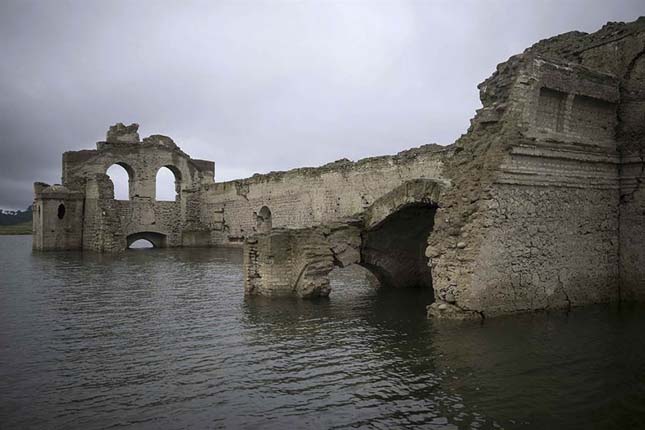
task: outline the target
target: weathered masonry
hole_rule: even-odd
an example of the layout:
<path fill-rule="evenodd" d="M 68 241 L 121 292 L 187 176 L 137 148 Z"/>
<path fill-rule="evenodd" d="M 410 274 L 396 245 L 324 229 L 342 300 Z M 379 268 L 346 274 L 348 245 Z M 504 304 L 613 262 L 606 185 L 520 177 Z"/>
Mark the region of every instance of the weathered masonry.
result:
<path fill-rule="evenodd" d="M 330 222 L 364 211 L 378 198 L 409 179 L 428 177 L 441 180 L 441 170 L 446 154 L 445 147 L 431 145 L 403 152 L 395 156 L 377 157 L 356 162 L 340 161 L 321 167 L 258 175 L 248 179 L 219 183 L 214 183 L 214 162 L 190 159 L 168 136 L 155 135 L 139 140 L 137 123 L 127 126 L 117 124 L 108 130 L 106 141 L 97 143 L 97 149 L 64 153 L 63 158 L 63 185 L 35 184 L 34 250 L 67 250 L 80 249 L 104 252 L 124 251 L 135 239 L 145 238 L 158 247 L 181 247 L 231 245 L 241 246 L 246 238 L 257 233 L 270 231 L 272 227 L 304 228 Z M 163 166 L 168 168 L 175 174 L 177 195 L 176 201 L 156 201 L 155 176 Z M 115 200 L 112 182 L 105 171 L 114 164 L 124 167 L 129 177 L 129 200 Z"/>
<path fill-rule="evenodd" d="M 160 247 L 187 246 L 211 244 L 203 239 L 208 227 L 201 223 L 201 203 L 203 190 L 214 181 L 214 163 L 201 160 L 193 160 L 180 150 L 170 138 L 158 135 L 151 136 L 140 141 L 137 131 L 138 125 L 125 126 L 118 124 L 110 128 L 105 142 L 98 142 L 96 150 L 66 152 L 63 156 L 63 185 L 35 184 L 34 223 L 34 235 L 33 246 L 35 250 L 66 250 L 79 249 L 109 252 L 125 250 L 135 240 L 143 238 Z M 177 196 L 176 201 L 156 201 L 155 181 L 158 170 L 163 167 L 169 168 L 175 176 Z M 129 200 L 115 200 L 113 184 L 106 172 L 109 167 L 115 164 L 120 165 L 127 171 L 129 178 Z"/>
<path fill-rule="evenodd" d="M 476 114 L 467 133 L 451 146 L 427 145 L 392 155 L 350 162 L 344 159 L 321 167 L 269 173 L 235 181 L 215 183 L 213 163 L 189 158 L 166 136 L 153 136 L 139 141 L 136 125 L 112 127 L 96 150 L 65 153 L 63 157 L 63 185 L 35 184 L 34 249 L 79 249 L 121 251 L 137 238 L 147 238 L 157 246 L 244 245 L 246 294 L 316 297 L 330 294 L 328 275 L 332 269 L 358 263 L 372 272 L 383 285 L 432 288 L 436 300 L 427 311 L 437 317 L 482 317 L 529 310 L 567 307 L 589 303 L 645 300 L 645 188 L 645 17 L 631 23 L 610 23 L 594 34 L 571 32 L 540 42 L 498 66 L 494 74 L 479 86 L 483 106 Z M 155 201 L 154 174 L 163 165 L 175 172 L 178 196 L 175 202 Z M 115 200 L 106 169 L 116 162 L 130 173 L 130 201 Z"/>

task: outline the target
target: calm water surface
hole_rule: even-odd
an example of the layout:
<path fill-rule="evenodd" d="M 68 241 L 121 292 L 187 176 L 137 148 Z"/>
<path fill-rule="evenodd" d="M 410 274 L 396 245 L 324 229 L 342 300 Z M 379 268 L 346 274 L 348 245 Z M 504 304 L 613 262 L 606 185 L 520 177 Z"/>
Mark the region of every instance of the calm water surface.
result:
<path fill-rule="evenodd" d="M 84 429 L 129 428 L 144 429 L 229 428 L 427 428 L 432 429 L 541 428 L 645 428 L 645 308 L 590 307 L 570 313 L 538 314 L 488 320 L 483 324 L 440 324 L 423 318 L 428 297 L 419 291 L 394 291 L 374 288 L 360 270 L 334 271 L 332 298 L 316 301 L 244 299 L 243 294 L 240 250 L 135 250 L 116 256 L 74 253 L 31 254 L 31 237 L 0 237 L 0 429 Z"/>

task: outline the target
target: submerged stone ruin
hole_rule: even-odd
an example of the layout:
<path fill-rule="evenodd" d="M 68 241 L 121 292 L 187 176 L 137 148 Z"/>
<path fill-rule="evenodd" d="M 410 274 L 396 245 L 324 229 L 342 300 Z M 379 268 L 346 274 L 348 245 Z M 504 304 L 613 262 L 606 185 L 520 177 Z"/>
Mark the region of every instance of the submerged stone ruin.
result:
<path fill-rule="evenodd" d="M 140 141 L 137 124 L 112 126 L 97 149 L 63 154 L 63 185 L 35 184 L 34 250 L 63 250 L 124 251 L 135 239 L 146 238 L 157 247 L 243 245 L 245 293 L 275 296 L 323 297 L 330 293 L 328 274 L 335 268 L 359 263 L 387 286 L 433 288 L 435 302 L 427 308 L 431 317 L 478 318 L 523 311 L 568 307 L 591 303 L 645 300 L 645 189 L 641 186 L 645 173 L 645 17 L 631 23 L 610 23 L 594 34 L 571 32 L 538 43 L 498 66 L 491 77 L 479 85 L 482 104 L 466 133 L 451 146 L 428 145 L 391 155 L 354 161 L 342 160 L 319 167 L 269 173 L 233 181 L 215 183 L 213 162 L 191 159 L 167 136 L 154 135 Z M 163 166 L 175 173 L 177 198 L 175 202 L 155 201 L 155 174 Z M 112 163 L 122 165 L 129 174 L 129 201 L 114 200 L 113 185 L 105 171 Z"/>

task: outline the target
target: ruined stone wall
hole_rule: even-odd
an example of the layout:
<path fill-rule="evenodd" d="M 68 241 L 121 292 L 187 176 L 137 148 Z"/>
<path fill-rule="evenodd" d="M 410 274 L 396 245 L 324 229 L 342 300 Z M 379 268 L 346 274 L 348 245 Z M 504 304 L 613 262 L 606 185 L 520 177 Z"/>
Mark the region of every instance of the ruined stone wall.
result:
<path fill-rule="evenodd" d="M 370 158 L 353 163 L 345 160 L 317 168 L 307 168 L 255 176 L 245 180 L 217 183 L 208 187 L 202 207 L 202 222 L 212 227 L 214 231 L 214 244 L 220 239 L 223 243 L 240 241 L 257 232 L 257 215 L 264 205 L 270 210 L 273 227 L 302 228 L 332 222 L 364 211 L 379 198 L 410 179 L 425 178 L 443 181 L 442 170 L 444 162 L 450 155 L 450 150 L 436 145 L 429 145 L 392 156 Z"/>
<path fill-rule="evenodd" d="M 617 301 L 619 297 L 618 246 L 617 234 L 618 224 L 617 197 L 615 190 L 604 190 L 557 187 L 535 187 L 500 185 L 493 190 L 486 221 L 490 225 L 480 247 L 473 271 L 472 289 L 461 297 L 463 305 L 470 309 L 479 309 L 490 315 L 529 310 L 568 307 L 581 304 Z"/>
<path fill-rule="evenodd" d="M 617 81 L 612 77 L 573 68 L 544 63 L 531 73 L 540 89 L 537 95 L 537 103 L 525 102 L 523 135 L 535 139 L 512 142 L 512 148 L 502 164 L 491 193 L 484 218 L 489 227 L 483 239 L 474 267 L 472 283 L 480 293 L 476 307 L 492 315 L 514 311 L 553 308 L 619 300 L 618 249 L 618 206 L 619 194 L 618 167 L 619 159 L 614 138 L 616 123 Z M 466 298 L 464 302 L 469 308 L 475 304 Z M 559 101 L 553 103 L 554 93 Z"/>
<path fill-rule="evenodd" d="M 342 222 L 335 222 L 325 226 L 296 229 L 275 229 L 246 239 L 244 249 L 245 295 L 281 296 L 306 298 L 327 297 L 331 291 L 328 275 L 335 267 L 345 267 L 349 265 L 361 263 L 360 249 L 361 243 L 361 219 L 349 219 Z"/>
<path fill-rule="evenodd" d="M 643 186 L 645 179 L 645 35 L 641 35 L 634 50 L 641 49 L 629 64 L 623 76 L 621 83 L 622 102 L 619 111 L 620 126 L 618 139 L 621 145 L 621 184 L 620 219 L 620 262 L 623 294 L 626 298 L 644 300 L 645 296 L 645 252 L 643 252 L 643 244 L 645 240 L 645 190 Z"/>
<path fill-rule="evenodd" d="M 644 194 L 641 189 L 641 184 L 645 178 L 644 158 L 645 146 L 645 18 L 641 17 L 637 21 L 630 23 L 609 23 L 595 34 L 571 33 L 543 41 L 528 50 L 545 57 L 559 58 L 613 75 L 619 81 L 620 97 L 617 112 L 616 140 L 620 158 L 619 253 L 621 286 L 620 291 L 623 298 L 645 298 L 645 255 L 642 251 L 642 244 L 645 240 L 645 227 Z"/>
<path fill-rule="evenodd" d="M 125 201 L 115 201 L 115 203 L 120 224 L 125 236 L 143 232 L 155 232 L 167 236 L 166 245 L 171 247 L 182 246 L 182 235 L 183 231 L 182 224 L 177 220 L 181 220 L 181 202 L 165 201 L 144 202 L 138 201 L 131 202 Z"/>
<path fill-rule="evenodd" d="M 645 297 L 645 254 L 641 249 L 645 239 L 644 193 L 641 186 L 645 169 L 645 18 L 630 24 L 609 24 L 595 34 L 571 33 L 541 42 L 500 65 L 493 76 L 480 85 L 483 108 L 478 111 L 467 134 L 460 138 L 445 158 L 438 176 L 448 184 L 439 198 L 433 229 L 428 238 L 427 256 L 432 270 L 433 286 L 438 303 L 430 309 L 431 316 L 445 313 L 475 316 L 491 316 L 520 311 L 568 307 L 584 304 Z M 390 188 L 399 183 L 383 174 Z M 312 219 L 317 223 L 328 222 L 324 217 Z M 331 213 L 318 209 L 319 214 Z"/>
<path fill-rule="evenodd" d="M 306 298 L 314 296 L 327 295 L 329 291 L 329 282 L 326 276 L 313 276 L 314 284 L 308 282 L 314 272 L 328 274 L 333 268 L 333 256 L 321 232 L 315 229 L 294 230 L 282 230 L 278 229 L 249 242 L 244 254 L 247 280 L 245 286 L 246 294 L 253 295 L 276 296 L 296 296 Z"/>
<path fill-rule="evenodd" d="M 430 315 L 455 314 L 482 316 L 633 298 L 645 300 L 645 190 L 642 185 L 645 178 L 645 17 L 633 23 L 610 23 L 594 34 L 573 32 L 542 41 L 498 66 L 494 74 L 479 86 L 482 103 L 467 133 L 449 147 L 428 145 L 394 155 L 354 161 L 343 160 L 320 167 L 269 173 L 235 181 L 214 183 L 214 163 L 191 159 L 167 137 L 156 135 L 139 141 L 136 125 L 112 127 L 96 150 L 65 153 L 62 186 L 37 186 L 34 223 L 34 248 L 39 249 L 80 248 L 114 252 L 125 248 L 128 236 L 148 232 L 165 236 L 167 246 L 208 246 L 239 243 L 258 232 L 262 234 L 246 243 L 247 291 L 269 295 L 291 293 L 305 297 L 327 294 L 326 273 L 345 259 L 337 249 L 353 250 L 347 261 L 369 265 L 370 258 L 384 267 L 396 267 L 396 236 L 405 237 L 407 261 L 416 261 L 414 279 L 427 279 L 428 272 L 419 270 L 418 260 L 428 258 L 437 304 L 430 309 Z M 379 238 L 377 224 L 407 207 L 395 199 L 411 190 L 428 188 L 432 205 L 420 224 L 404 216 Z M 158 169 L 166 165 L 177 175 L 177 202 L 155 202 L 154 178 Z M 116 201 L 105 170 L 116 162 L 130 172 L 130 202 Z M 356 226 L 358 217 L 373 255 L 365 252 L 357 259 Z M 64 203 L 72 213 L 63 221 L 55 221 L 53 207 Z"/>
<path fill-rule="evenodd" d="M 294 229 L 280 228 L 262 232 L 246 239 L 244 249 L 245 292 L 249 295 L 315 297 L 327 296 L 331 292 L 328 275 L 334 266 L 345 267 L 352 264 L 359 264 L 367 269 L 384 285 L 391 287 L 409 287 L 432 288 L 432 279 L 425 255 L 425 242 L 433 224 L 438 199 L 445 185 L 432 179 L 415 179 L 404 183 L 376 200 L 367 210 L 357 216 L 337 220 L 317 226 Z"/>
<path fill-rule="evenodd" d="M 106 141 L 97 143 L 97 149 L 69 152 L 63 154 L 63 181 L 65 188 L 78 194 L 82 200 L 81 213 L 77 224 L 83 240 L 75 241 L 72 249 L 85 249 L 103 252 L 117 252 L 127 248 L 128 236 L 147 232 L 156 235 L 163 235 L 163 246 L 184 246 L 184 236 L 188 245 L 209 245 L 207 227 L 200 223 L 201 193 L 205 186 L 213 183 L 214 166 L 212 162 L 190 159 L 168 136 L 154 135 L 139 141 L 137 124 L 126 126 L 118 124 L 108 130 Z M 177 198 L 174 202 L 156 201 L 156 175 L 161 167 L 168 167 L 175 174 Z M 129 201 L 114 200 L 113 184 L 105 173 L 112 164 L 121 165 L 129 174 Z M 35 249 L 46 249 L 53 245 L 46 242 L 59 243 L 71 240 L 71 236 L 62 229 L 56 233 L 65 238 L 49 237 L 35 242 Z M 37 204 L 40 197 L 37 193 Z"/>
<path fill-rule="evenodd" d="M 622 186 L 623 194 L 621 195 L 620 210 L 620 265 L 621 287 L 621 298 L 628 300 L 645 300 L 645 192 L 640 178 L 644 176 L 643 168 L 643 159 L 623 167 Z"/>
<path fill-rule="evenodd" d="M 572 33 L 542 42 L 499 66 L 497 72 L 480 86 L 484 108 L 479 111 L 468 134 L 457 143 L 456 155 L 446 166 L 445 174 L 455 185 L 444 196 L 427 254 L 431 259 L 436 295 L 445 302 L 430 308 L 430 315 L 438 315 L 453 308 L 488 315 L 625 299 L 626 251 L 632 260 L 640 260 L 639 244 L 643 243 L 643 225 L 636 210 L 631 210 L 631 220 L 625 218 L 624 197 L 625 148 L 634 142 L 621 135 L 627 113 L 622 75 L 642 45 L 645 20 L 636 23 L 609 25 L 597 34 Z M 643 277 L 636 272 L 632 277 L 641 290 L 645 285 Z M 627 245 L 623 231 L 630 230 L 633 242 Z M 631 261 L 632 273 L 638 261 Z"/>

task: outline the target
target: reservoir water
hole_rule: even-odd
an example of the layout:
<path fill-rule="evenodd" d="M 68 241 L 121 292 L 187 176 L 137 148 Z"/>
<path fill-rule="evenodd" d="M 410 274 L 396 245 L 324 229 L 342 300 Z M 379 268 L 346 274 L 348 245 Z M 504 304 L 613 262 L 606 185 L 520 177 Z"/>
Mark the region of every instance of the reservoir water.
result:
<path fill-rule="evenodd" d="M 302 428 L 553 429 L 620 429 L 645 428 L 645 307 L 592 306 L 565 312 L 541 313 L 485 320 L 481 323 L 442 323 L 426 320 L 424 310 L 430 296 L 425 291 L 376 288 L 360 270 L 333 271 L 331 298 L 317 301 L 251 299 L 243 296 L 241 250 L 229 249 L 132 250 L 116 256 L 69 252 L 31 254 L 31 237 L 0 237 L 0 429 L 199 429 L 203 428 L 280 429 Z"/>

